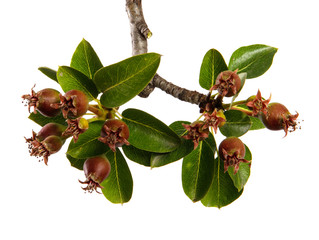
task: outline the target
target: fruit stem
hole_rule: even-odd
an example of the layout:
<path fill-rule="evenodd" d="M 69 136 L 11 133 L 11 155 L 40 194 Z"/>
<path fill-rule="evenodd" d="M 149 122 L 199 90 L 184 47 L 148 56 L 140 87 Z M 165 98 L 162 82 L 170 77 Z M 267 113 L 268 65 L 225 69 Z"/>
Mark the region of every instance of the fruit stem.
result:
<path fill-rule="evenodd" d="M 244 109 L 236 106 L 232 106 L 230 109 L 234 110 L 238 110 L 250 116 L 253 116 L 253 112 L 250 110 Z"/>
<path fill-rule="evenodd" d="M 89 105 L 89 106 L 88 110 L 92 112 L 99 117 L 102 117 L 104 115 L 104 111 L 95 107 L 94 105 Z"/>
<path fill-rule="evenodd" d="M 247 100 L 243 100 L 235 102 L 228 104 L 223 104 L 223 108 L 226 109 L 230 107 L 235 106 L 242 104 L 246 104 L 247 102 Z"/>

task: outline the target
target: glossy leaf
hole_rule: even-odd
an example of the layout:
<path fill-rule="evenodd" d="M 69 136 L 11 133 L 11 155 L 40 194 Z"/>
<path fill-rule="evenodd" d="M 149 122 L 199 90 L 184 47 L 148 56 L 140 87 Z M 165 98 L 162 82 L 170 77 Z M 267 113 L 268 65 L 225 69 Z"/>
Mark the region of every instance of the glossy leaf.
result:
<path fill-rule="evenodd" d="M 257 130 L 264 129 L 265 127 L 261 120 L 259 118 L 255 117 L 251 117 L 249 116 L 250 119 L 252 124 L 250 130 Z"/>
<path fill-rule="evenodd" d="M 237 191 L 241 191 L 247 182 L 250 175 L 250 164 L 252 163 L 240 163 L 238 172 L 235 175 L 234 172 L 234 167 L 229 167 L 228 169 L 228 173 L 231 178 L 233 180 L 234 186 L 239 190 Z M 250 151 L 248 147 L 245 144 L 246 153 L 244 159 L 248 160 L 252 160 L 252 156 Z"/>
<path fill-rule="evenodd" d="M 229 110 L 224 113 L 226 118 L 226 122 L 223 126 L 219 128 L 221 133 L 225 136 L 228 137 L 233 136 L 238 137 L 244 135 L 250 128 L 252 124 L 250 118 L 244 113 L 240 111 L 236 110 Z"/>
<path fill-rule="evenodd" d="M 123 147 L 122 148 L 124 153 L 127 158 L 139 164 L 149 167 L 150 165 L 152 153 L 150 152 L 139 149 L 131 145 L 123 145 Z"/>
<path fill-rule="evenodd" d="M 257 130 L 264 129 L 265 127 L 261 120 L 257 117 L 247 116 L 249 117 L 252 124 L 249 130 Z M 238 108 L 241 108 L 245 110 L 249 110 L 249 108 L 244 104 L 240 104 L 242 105 L 237 105 Z"/>
<path fill-rule="evenodd" d="M 110 108 L 117 107 L 125 103 L 130 100 L 143 90 L 152 79 L 154 76 L 160 63 L 160 59 L 161 55 L 154 53 L 147 53 L 145 54 L 137 55 L 120 62 L 103 68 L 96 72 L 93 80 L 95 83 L 99 91 L 103 93 L 100 100 L 103 106 Z"/>
<path fill-rule="evenodd" d="M 188 155 L 183 159 L 182 170 L 182 181 L 183 189 L 186 195 L 194 202 L 201 200 L 206 194 L 212 182 L 214 174 L 214 156 L 216 149 L 216 144 L 212 134 L 207 140 L 201 141 L 195 150 L 194 150 Z"/>
<path fill-rule="evenodd" d="M 274 56 L 278 49 L 276 48 L 264 45 L 256 44 L 257 45 L 252 45 L 239 48 L 232 55 L 228 67 L 230 70 L 234 70 L 238 69 L 238 73 L 245 72 L 247 73 L 247 79 L 258 77 L 265 73 L 270 67 L 272 63 Z"/>
<path fill-rule="evenodd" d="M 47 124 L 48 123 L 58 123 L 66 126 L 69 124 L 67 124 L 65 119 L 62 114 L 62 113 L 57 116 L 53 117 L 49 117 L 43 116 L 40 112 L 39 114 L 38 110 L 36 114 L 32 112 L 29 116 L 29 119 L 33 121 L 41 126 L 43 126 Z"/>
<path fill-rule="evenodd" d="M 85 161 L 86 161 L 86 158 L 82 159 L 73 158 L 73 157 L 67 154 L 66 155 L 66 156 L 70 163 L 72 167 L 79 169 L 79 170 L 83 170 L 83 166 Z"/>
<path fill-rule="evenodd" d="M 181 143 L 178 148 L 171 152 L 167 153 L 153 153 L 151 156 L 151 167 L 160 167 L 179 160 L 181 159 L 193 151 L 194 147 L 193 141 L 191 140 L 187 140 L 183 138 L 181 138 Z M 180 136 L 184 135 L 187 131 L 186 130 L 182 125 L 182 123 L 187 124 L 191 124 L 188 122 L 182 121 L 178 121 L 176 122 L 175 122 L 168 126 L 176 133 L 176 134 Z"/>
<path fill-rule="evenodd" d="M 111 150 L 106 153 L 107 158 L 110 162 L 111 166 L 111 170 L 109 175 L 106 180 L 102 182 L 101 186 L 103 187 L 102 192 L 109 201 L 113 203 L 118 203 L 122 204 L 128 202 L 131 198 L 133 190 L 133 181 L 131 173 L 125 159 L 119 149 L 117 149 L 116 152 L 111 151 Z"/>
<path fill-rule="evenodd" d="M 149 114 L 140 110 L 134 109 L 126 109 L 122 114 L 123 118 L 122 120 L 128 125 L 130 132 L 130 136 L 128 140 L 130 144 L 139 149 L 151 152 L 158 152 L 162 153 L 166 152 L 170 152 L 174 150 L 178 147 L 180 143 L 180 139 L 178 135 L 166 125 L 162 122 L 156 118 Z"/>
<path fill-rule="evenodd" d="M 101 62 L 93 48 L 90 43 L 83 39 L 77 47 L 72 57 L 71 63 L 70 66 L 75 69 L 85 74 L 88 78 L 93 79 L 94 74 L 100 69 L 104 66 L 102 64 Z"/>
<path fill-rule="evenodd" d="M 57 71 L 51 69 L 47 67 L 39 67 L 38 70 L 42 72 L 45 75 L 51 79 L 57 82 L 58 82 L 57 77 Z"/>
<path fill-rule="evenodd" d="M 242 194 L 243 190 L 239 191 L 238 190 L 234 185 L 232 180 L 227 172 L 225 174 L 224 171 L 224 166 L 222 161 L 217 158 L 214 161 L 214 169 L 213 180 L 207 193 L 203 199 L 201 201 L 204 206 L 209 207 L 216 207 L 220 208 L 225 206 L 231 203 L 237 199 Z"/>
<path fill-rule="evenodd" d="M 67 154 L 74 158 L 81 159 L 82 159 L 99 155 L 103 154 L 110 149 L 109 148 L 106 144 L 105 144 L 99 141 L 98 139 L 100 136 L 102 126 L 104 123 L 104 121 L 96 121 L 89 124 L 89 128 L 84 133 L 80 134 L 78 139 L 76 143 L 72 140 L 69 145 L 68 149 Z"/>
<path fill-rule="evenodd" d="M 98 92 L 92 80 L 89 79 L 86 75 L 75 69 L 70 67 L 65 66 L 61 66 L 58 70 L 57 75 L 58 81 L 62 88 L 64 92 L 75 89 L 83 92 L 86 94 L 90 101 L 96 98 L 98 94 Z"/>
<path fill-rule="evenodd" d="M 219 74 L 220 73 L 224 71 L 228 70 L 227 65 L 222 55 L 215 49 L 210 49 L 205 55 L 201 66 L 200 73 L 199 82 L 201 87 L 208 90 L 213 86 L 216 79 Z"/>

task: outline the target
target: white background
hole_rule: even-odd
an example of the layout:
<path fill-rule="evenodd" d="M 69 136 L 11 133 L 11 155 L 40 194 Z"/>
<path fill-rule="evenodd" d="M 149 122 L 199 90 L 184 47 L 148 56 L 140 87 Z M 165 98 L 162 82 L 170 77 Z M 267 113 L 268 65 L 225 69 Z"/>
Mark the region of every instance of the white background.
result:
<path fill-rule="evenodd" d="M 36 82 L 36 90 L 48 87 L 58 88 L 57 84 L 37 71 L 38 66 L 46 66 L 55 69 L 62 65 L 68 65 L 78 43 L 84 38 L 91 43 L 105 66 L 131 56 L 131 45 L 129 25 L 125 9 L 125 1 L 95 0 L 90 1 L 76 0 L 35 1 L 10 0 L 1 2 L 0 11 L 1 111 L 1 145 L 0 238 L 5 240 L 18 239 L 166 239 L 288 239 L 319 239 L 317 234 L 319 209 L 318 184 L 319 161 L 318 152 L 318 112 L 317 108 L 318 82 L 318 19 L 316 1 L 272 1 L 211 1 L 205 0 L 191 1 L 179 0 L 143 1 L 145 19 L 154 35 L 149 42 L 149 50 L 163 55 L 159 71 L 160 75 L 178 85 L 206 93 L 198 84 L 199 71 L 202 59 L 207 50 L 214 47 L 221 52 L 227 63 L 233 51 L 242 46 L 259 43 L 279 48 L 270 70 L 261 77 L 247 81 L 240 98 L 244 99 L 257 92 L 258 87 L 266 98 L 272 93 L 272 101 L 284 103 L 293 114 L 298 110 L 303 128 L 283 138 L 284 133 L 264 130 L 249 133 L 241 138 L 251 149 L 253 156 L 252 172 L 243 194 L 237 201 L 222 209 L 207 208 L 199 203 L 192 203 L 183 192 L 181 181 L 181 161 L 169 165 L 159 169 L 152 170 L 129 161 L 134 181 L 134 190 L 132 200 L 123 206 L 110 203 L 100 194 L 84 194 L 77 179 L 85 180 L 83 173 L 71 167 L 65 156 L 67 145 L 58 153 L 50 157 L 48 167 L 29 156 L 24 136 L 30 137 L 32 129 L 38 131 L 39 127 L 27 118 L 28 112 L 21 102 L 21 95 L 28 93 Z M 167 124 L 177 120 L 193 121 L 199 116 L 197 106 L 178 101 L 156 89 L 147 100 L 136 98 L 121 108 L 135 107 L 153 114 Z M 219 142 L 223 137 L 218 132 L 216 137 Z"/>

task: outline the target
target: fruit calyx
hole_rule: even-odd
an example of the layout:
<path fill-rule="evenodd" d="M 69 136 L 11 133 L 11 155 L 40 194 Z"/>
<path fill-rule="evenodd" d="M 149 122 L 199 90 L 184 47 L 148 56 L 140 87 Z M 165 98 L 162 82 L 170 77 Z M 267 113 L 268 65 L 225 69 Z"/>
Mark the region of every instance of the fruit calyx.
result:
<path fill-rule="evenodd" d="M 267 114 L 267 108 L 269 103 L 271 99 L 271 94 L 270 96 L 267 100 L 263 100 L 260 90 L 258 88 L 258 91 L 256 95 L 254 96 L 252 96 L 247 99 L 247 103 L 246 106 L 248 106 L 251 110 L 252 108 L 252 116 L 256 116 L 260 114 L 261 113 Z"/>
<path fill-rule="evenodd" d="M 104 125 L 102 127 L 100 136 L 98 140 L 108 145 L 113 152 L 115 152 L 117 147 L 120 147 L 124 145 L 124 144 L 129 145 L 128 139 L 129 137 L 129 129 L 125 122 L 121 120 L 117 119 L 110 119 L 105 121 Z"/>
<path fill-rule="evenodd" d="M 89 106 L 89 102 L 87 97 L 82 91 L 78 90 L 71 90 L 67 92 L 66 92 L 64 96 L 60 93 L 60 103 L 52 104 L 51 106 L 57 109 L 61 109 L 62 111 L 63 117 L 67 119 L 67 118 L 72 119 L 77 118 L 83 115 L 87 112 Z"/>
<path fill-rule="evenodd" d="M 25 138 L 25 139 L 28 144 L 28 145 L 30 156 L 34 156 L 38 158 L 41 158 L 47 166 L 48 161 L 48 157 L 52 154 L 53 154 L 57 152 L 62 148 L 63 144 L 63 142 L 61 138 L 57 136 L 53 135 L 46 137 L 43 141 L 39 141 L 37 138 L 36 134 L 33 130 L 31 138 Z"/>
<path fill-rule="evenodd" d="M 89 127 L 88 122 L 85 118 L 80 117 L 76 119 L 67 119 L 68 126 L 62 134 L 63 137 L 68 137 L 72 136 L 73 138 L 74 143 L 76 143 L 78 139 L 80 134 L 84 133 L 88 128 Z"/>
<path fill-rule="evenodd" d="M 241 80 L 237 73 L 238 69 L 234 71 L 232 71 L 228 70 L 220 73 L 217 77 L 215 83 L 211 89 L 210 88 L 210 92 L 214 90 L 217 90 L 220 95 L 228 97 L 232 97 L 233 96 L 240 90 L 241 86 Z"/>
<path fill-rule="evenodd" d="M 228 137 L 221 142 L 219 146 L 219 154 L 220 158 L 224 161 L 224 172 L 226 172 L 230 166 L 234 167 L 234 174 L 238 173 L 239 167 L 241 162 L 247 163 L 251 162 L 245 159 L 244 160 L 245 152 L 245 146 L 241 140 L 239 138 L 235 137 Z"/>
<path fill-rule="evenodd" d="M 218 127 L 222 127 L 225 123 L 226 122 L 226 118 L 223 112 L 223 110 L 218 110 L 218 112 L 216 108 L 215 108 L 213 112 L 206 112 L 204 113 L 205 121 L 204 119 L 205 125 L 204 123 L 204 128 L 208 128 L 211 127 L 215 130 L 214 131 L 216 135 Z"/>
<path fill-rule="evenodd" d="M 200 141 L 201 141 L 209 137 L 209 128 L 206 127 L 204 121 L 196 121 L 190 124 L 186 124 L 182 123 L 183 127 L 188 131 L 186 135 L 182 136 L 183 138 L 188 140 L 192 140 L 194 144 L 194 149 L 196 149 Z"/>

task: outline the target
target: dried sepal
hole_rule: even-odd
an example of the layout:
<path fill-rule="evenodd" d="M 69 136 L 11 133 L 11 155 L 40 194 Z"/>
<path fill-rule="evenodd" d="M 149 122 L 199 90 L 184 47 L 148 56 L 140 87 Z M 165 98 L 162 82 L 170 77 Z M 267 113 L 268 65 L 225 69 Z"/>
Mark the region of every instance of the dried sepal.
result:
<path fill-rule="evenodd" d="M 252 116 L 258 116 L 260 112 L 261 113 L 267 114 L 267 108 L 269 103 L 271 99 L 271 94 L 270 97 L 266 100 L 265 100 L 262 98 L 260 90 L 258 89 L 256 96 L 253 96 L 249 98 L 247 104 L 245 105 L 252 109 Z"/>
<path fill-rule="evenodd" d="M 117 147 L 120 147 L 124 145 L 129 145 L 129 143 L 127 139 L 129 138 L 129 131 L 128 127 L 123 121 L 116 119 L 111 119 L 106 121 L 102 127 L 101 132 L 101 136 L 97 139 L 100 141 L 104 143 L 109 146 L 112 151 L 115 152 Z"/>
<path fill-rule="evenodd" d="M 64 132 L 62 134 L 63 137 L 67 137 L 72 136 L 74 141 L 74 143 L 76 143 L 78 139 L 80 134 L 84 133 L 88 128 L 88 121 L 84 118 L 80 118 L 82 117 L 75 119 L 67 119 L 68 126 Z"/>
<path fill-rule="evenodd" d="M 232 154 L 228 154 L 228 152 L 224 149 L 222 149 L 223 158 L 224 164 L 224 172 L 228 172 L 227 171 L 230 166 L 234 167 L 234 174 L 236 174 L 238 172 L 239 168 L 241 162 L 247 163 L 251 162 L 241 157 L 239 151 L 236 151 Z"/>
<path fill-rule="evenodd" d="M 56 136 L 53 135 L 49 136 L 42 141 L 38 140 L 36 134 L 33 130 L 31 138 L 26 138 L 25 136 L 26 143 L 28 143 L 28 145 L 30 156 L 34 156 L 38 158 L 42 158 L 42 159 L 46 165 L 47 165 L 49 156 L 57 152 L 62 148 L 63 142 L 60 137 Z"/>
<path fill-rule="evenodd" d="M 217 129 L 225 124 L 226 120 L 226 118 L 222 110 L 217 111 L 215 108 L 213 112 L 205 112 L 204 115 L 205 120 L 204 121 L 204 128 L 208 128 L 211 127 L 213 128 L 215 133 L 217 133 Z"/>
<path fill-rule="evenodd" d="M 209 130 L 206 126 L 205 128 L 205 122 L 201 121 L 196 121 L 190 124 L 186 124 L 182 123 L 183 127 L 187 130 L 187 134 L 181 137 L 188 140 L 192 140 L 194 144 L 194 149 L 196 149 L 199 143 L 199 141 L 201 141 L 209 137 Z"/>
<path fill-rule="evenodd" d="M 229 97 L 233 96 L 240 90 L 241 84 L 241 80 L 237 73 L 238 69 L 234 71 L 232 71 L 228 70 L 220 73 L 217 77 L 215 83 L 210 90 L 211 93 L 213 90 L 217 90 L 220 95 L 223 96 Z"/>
<path fill-rule="evenodd" d="M 67 118 L 72 119 L 77 118 L 83 115 L 87 112 L 89 105 L 88 99 L 86 95 L 81 91 L 77 90 L 71 90 L 67 92 L 66 91 L 65 95 L 59 94 L 60 99 L 60 103 L 53 104 L 51 105 L 52 107 L 57 109 L 61 109 L 64 118 L 69 119 Z"/>

